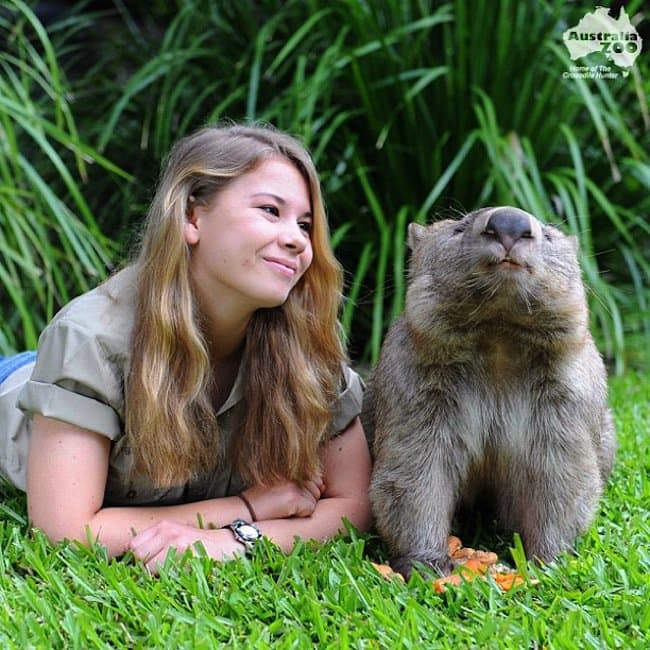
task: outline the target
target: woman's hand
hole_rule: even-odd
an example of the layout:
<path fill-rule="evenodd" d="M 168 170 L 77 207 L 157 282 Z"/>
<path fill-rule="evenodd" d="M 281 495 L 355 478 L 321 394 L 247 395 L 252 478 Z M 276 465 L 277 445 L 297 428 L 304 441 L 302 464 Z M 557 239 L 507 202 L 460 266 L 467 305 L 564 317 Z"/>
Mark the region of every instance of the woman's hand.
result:
<path fill-rule="evenodd" d="M 243 494 L 252 506 L 257 521 L 295 517 L 308 517 L 312 515 L 318 502 L 326 488 L 320 476 L 315 476 L 302 486 L 292 481 L 287 480 L 279 482 L 270 486 L 254 486 L 244 490 Z"/>
<path fill-rule="evenodd" d="M 229 560 L 245 553 L 245 548 L 243 544 L 235 540 L 231 531 L 226 529 L 201 529 L 194 526 L 163 520 L 138 534 L 130 541 L 129 548 L 137 558 L 143 561 L 148 571 L 153 574 L 157 574 L 159 567 L 163 565 L 170 548 L 174 548 L 178 555 L 182 555 L 187 549 L 196 550 L 196 544 L 200 542 L 209 556 L 219 561 Z"/>

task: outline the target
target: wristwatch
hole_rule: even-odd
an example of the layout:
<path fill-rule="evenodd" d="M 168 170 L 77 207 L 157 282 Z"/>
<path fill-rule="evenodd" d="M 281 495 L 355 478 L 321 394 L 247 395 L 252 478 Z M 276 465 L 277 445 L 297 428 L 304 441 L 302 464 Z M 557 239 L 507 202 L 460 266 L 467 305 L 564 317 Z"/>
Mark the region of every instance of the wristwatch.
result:
<path fill-rule="evenodd" d="M 225 527 L 231 530 L 236 540 L 245 546 L 247 552 L 252 550 L 256 541 L 262 537 L 261 531 L 254 524 L 249 523 L 242 519 L 236 519 Z"/>

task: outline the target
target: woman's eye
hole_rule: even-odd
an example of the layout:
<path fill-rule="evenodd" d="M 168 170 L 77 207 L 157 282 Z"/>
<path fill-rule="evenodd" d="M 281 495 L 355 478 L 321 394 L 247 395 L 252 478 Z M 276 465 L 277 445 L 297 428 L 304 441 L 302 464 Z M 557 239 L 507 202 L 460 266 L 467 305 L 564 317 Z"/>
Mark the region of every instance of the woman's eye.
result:
<path fill-rule="evenodd" d="M 269 214 L 271 214 L 276 217 L 279 216 L 279 211 L 277 207 L 272 205 L 263 205 L 265 206 L 260 206 L 260 210 L 261 209 Z"/>
<path fill-rule="evenodd" d="M 312 230 L 312 223 L 309 221 L 302 221 L 304 222 L 299 222 L 299 226 L 305 233 L 310 234 L 311 234 Z"/>

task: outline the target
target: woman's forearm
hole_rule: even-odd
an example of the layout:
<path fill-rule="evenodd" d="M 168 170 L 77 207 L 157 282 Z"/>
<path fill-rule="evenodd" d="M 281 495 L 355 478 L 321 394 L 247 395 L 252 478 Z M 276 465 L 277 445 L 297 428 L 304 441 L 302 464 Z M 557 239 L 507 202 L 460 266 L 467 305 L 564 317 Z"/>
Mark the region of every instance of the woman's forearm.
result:
<path fill-rule="evenodd" d="M 124 553 L 134 535 L 143 531 L 160 521 L 166 520 L 198 527 L 213 527 L 220 528 L 238 518 L 249 520 L 249 512 L 243 501 L 238 496 L 232 496 L 179 505 L 151 507 L 112 507 L 100 509 L 88 523 L 90 539 L 107 547 L 110 558 Z M 80 541 L 87 542 L 89 538 L 85 531 L 80 531 Z"/>
<path fill-rule="evenodd" d="M 161 521 L 172 521 L 190 526 L 220 528 L 239 518 L 250 521 L 248 509 L 239 497 L 234 496 L 181 505 L 153 507 L 114 507 L 101 509 L 88 524 L 89 536 L 80 530 L 79 540 L 85 543 L 91 539 L 106 547 L 110 557 L 122 555 L 128 548 L 129 543 L 134 536 Z M 331 537 L 344 530 L 343 518 L 347 519 L 359 530 L 367 530 L 370 525 L 370 512 L 366 499 L 337 497 L 320 499 L 312 516 L 266 520 L 256 523 L 262 533 L 286 552 L 290 551 L 297 537 L 322 541 Z"/>
<path fill-rule="evenodd" d="M 346 519 L 360 531 L 365 531 L 369 529 L 371 522 L 370 508 L 367 499 L 364 494 L 360 497 L 342 497 L 322 498 L 318 503 L 312 515 L 308 517 L 270 520 L 258 522 L 257 526 L 264 535 L 286 552 L 290 552 L 294 545 L 296 537 L 306 540 L 313 539 L 322 542 L 345 530 L 343 520 Z"/>
<path fill-rule="evenodd" d="M 200 543 L 208 555 L 218 561 L 230 559 L 245 552 L 245 548 L 228 529 L 208 530 L 199 530 L 194 526 L 166 521 L 160 521 L 132 539 L 129 546 L 137 558 L 143 561 L 150 572 L 157 573 L 171 548 L 181 554 Z M 343 519 L 349 519 L 351 523 L 361 530 L 366 530 L 370 524 L 370 517 L 367 499 L 362 498 L 329 497 L 321 499 L 310 517 L 294 517 L 257 522 L 261 532 L 287 553 L 293 548 L 296 538 L 308 540 L 313 539 L 321 542 L 333 536 L 344 529 Z"/>

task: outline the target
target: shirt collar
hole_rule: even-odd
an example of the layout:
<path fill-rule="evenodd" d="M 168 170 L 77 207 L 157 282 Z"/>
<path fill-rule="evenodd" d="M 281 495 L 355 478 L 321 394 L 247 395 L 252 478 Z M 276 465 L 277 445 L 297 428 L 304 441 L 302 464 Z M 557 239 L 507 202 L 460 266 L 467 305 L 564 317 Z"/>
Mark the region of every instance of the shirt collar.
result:
<path fill-rule="evenodd" d="M 244 391 L 244 381 L 245 375 L 243 366 L 245 365 L 241 362 L 240 362 L 235 380 L 227 398 L 217 412 L 217 417 L 218 417 L 235 406 L 239 402 L 243 399 Z"/>

